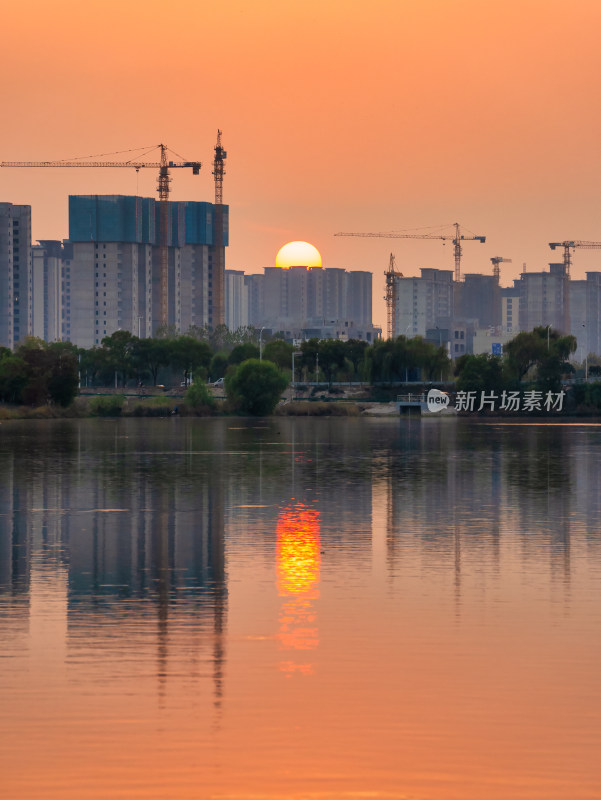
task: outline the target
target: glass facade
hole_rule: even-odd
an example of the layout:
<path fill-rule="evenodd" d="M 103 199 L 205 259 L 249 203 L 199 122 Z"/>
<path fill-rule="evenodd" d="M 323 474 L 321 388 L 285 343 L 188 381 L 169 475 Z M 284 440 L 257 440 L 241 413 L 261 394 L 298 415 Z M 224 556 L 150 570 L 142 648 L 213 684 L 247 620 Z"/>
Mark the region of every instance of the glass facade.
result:
<path fill-rule="evenodd" d="M 115 195 L 80 195 L 69 197 L 69 240 L 73 242 L 120 242 L 157 245 L 160 240 L 160 225 L 159 202 L 153 198 Z M 211 245 L 215 243 L 215 207 L 211 202 L 175 201 L 170 203 L 169 225 L 170 229 L 168 238 L 169 246 L 180 247 L 186 244 L 201 245 Z M 223 206 L 223 245 L 227 246 L 229 242 L 229 206 Z"/>

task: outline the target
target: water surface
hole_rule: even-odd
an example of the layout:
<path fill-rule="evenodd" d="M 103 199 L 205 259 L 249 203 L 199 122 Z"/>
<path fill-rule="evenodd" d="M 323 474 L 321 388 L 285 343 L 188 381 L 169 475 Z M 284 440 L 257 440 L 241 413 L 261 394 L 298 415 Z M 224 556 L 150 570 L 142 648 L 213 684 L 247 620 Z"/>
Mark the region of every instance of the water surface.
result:
<path fill-rule="evenodd" d="M 20 422 L 0 425 L 0 795 L 13 799 L 200 798 L 356 798 L 581 800 L 601 797 L 601 636 L 601 506 L 598 471 L 601 454 L 601 426 L 480 424 L 458 420 L 342 419 L 206 420 L 160 419 Z"/>

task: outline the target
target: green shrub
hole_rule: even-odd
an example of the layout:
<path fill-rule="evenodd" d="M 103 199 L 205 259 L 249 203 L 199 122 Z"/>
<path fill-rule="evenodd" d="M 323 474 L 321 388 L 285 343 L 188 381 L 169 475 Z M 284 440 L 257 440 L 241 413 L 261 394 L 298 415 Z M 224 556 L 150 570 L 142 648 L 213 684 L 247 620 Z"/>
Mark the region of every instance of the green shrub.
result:
<path fill-rule="evenodd" d="M 89 403 L 90 413 L 94 416 L 115 417 L 121 415 L 125 400 L 124 395 L 108 395 L 91 398 Z"/>
<path fill-rule="evenodd" d="M 215 400 L 208 387 L 204 382 L 194 382 L 187 390 L 184 397 L 185 404 L 191 409 L 198 411 L 205 409 L 215 409 Z"/>
<path fill-rule="evenodd" d="M 360 409 L 355 403 L 335 403 L 315 401 L 294 401 L 277 406 L 275 414 L 279 416 L 318 416 L 355 417 L 360 415 Z"/>
<path fill-rule="evenodd" d="M 282 393 L 288 385 L 288 380 L 280 372 L 276 365 L 269 361 L 263 361 L 255 359 L 248 359 L 240 364 L 233 373 L 226 376 L 225 384 L 228 401 L 239 411 L 256 416 L 270 415 L 280 400 Z"/>
<path fill-rule="evenodd" d="M 128 416 L 139 417 L 166 417 L 171 415 L 172 411 L 171 404 L 146 404 L 139 402 L 134 405 L 128 412 Z"/>

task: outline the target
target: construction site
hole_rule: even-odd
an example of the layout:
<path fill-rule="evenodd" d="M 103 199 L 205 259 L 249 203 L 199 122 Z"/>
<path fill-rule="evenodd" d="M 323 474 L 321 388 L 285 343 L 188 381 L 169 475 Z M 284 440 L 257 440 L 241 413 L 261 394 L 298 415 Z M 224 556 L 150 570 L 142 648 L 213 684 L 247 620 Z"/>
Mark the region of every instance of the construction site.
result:
<path fill-rule="evenodd" d="M 223 185 L 227 155 L 218 130 L 212 163 L 214 194 L 211 202 L 171 200 L 172 171 L 184 169 L 198 176 L 203 166 L 200 160 L 183 158 L 163 144 L 147 150 L 103 154 L 75 160 L 0 162 L 4 169 L 150 169 L 157 172 L 157 198 L 122 195 L 70 195 L 69 200 L 69 234 L 67 239 L 44 240 L 31 245 L 31 206 L 0 203 L 0 307 L 7 311 L 0 318 L 0 345 L 10 347 L 31 334 L 47 341 L 69 340 L 85 349 L 100 344 L 104 337 L 121 329 L 146 338 L 168 328 L 182 332 L 197 327 L 254 327 L 291 338 L 359 338 L 372 343 L 381 333 L 372 322 L 372 271 L 294 266 L 292 271 L 267 266 L 263 276 L 225 268 L 225 249 L 229 243 L 229 206 L 223 203 Z M 416 232 L 340 232 L 334 236 L 432 241 L 452 246 L 452 268 L 421 267 L 418 277 L 412 264 L 400 268 L 393 252 L 384 271 L 387 338 L 419 336 L 446 349 L 452 359 L 468 353 L 501 354 L 504 344 L 519 332 L 543 326 L 574 335 L 578 341 L 577 362 L 601 351 L 601 271 L 588 271 L 584 280 L 572 280 L 571 269 L 576 249 L 601 249 L 601 242 L 574 240 L 549 242 L 550 251 L 561 253 L 561 259 L 549 264 L 548 270 L 530 272 L 524 263 L 519 278 L 502 287 L 500 271 L 514 260 L 507 256 L 490 256 L 490 271 L 465 274 L 462 268 L 463 247 L 485 243 L 487 238 L 456 223 L 445 228 Z"/>
<path fill-rule="evenodd" d="M 601 354 L 601 271 L 589 271 L 584 280 L 573 280 L 570 275 L 575 249 L 601 249 L 601 242 L 573 240 L 549 243 L 549 250 L 562 252 L 561 261 L 550 263 L 547 271 L 528 272 L 525 262 L 519 278 L 513 280 L 511 286 L 501 287 L 501 265 L 512 263 L 512 258 L 496 256 L 490 258 L 491 268 L 489 274 L 462 272 L 463 244 L 471 242 L 485 244 L 486 236 L 463 232 L 459 223 L 454 223 L 452 232 L 422 233 L 397 232 L 361 233 L 337 232 L 336 236 L 375 238 L 434 240 L 452 243 L 454 270 L 422 268 L 420 277 L 407 276 L 397 267 L 395 255 L 391 253 L 385 275 L 385 298 L 387 314 L 387 338 L 421 336 L 432 343 L 447 347 L 450 357 L 455 358 L 467 353 L 501 354 L 504 343 L 521 331 L 529 331 L 538 325 L 576 336 L 579 345 L 574 358 L 581 362 L 590 354 Z"/>
<path fill-rule="evenodd" d="M 121 161 L 91 159 L 108 158 L 114 153 L 72 161 L 39 161 L 1 162 L 2 168 L 64 168 L 156 170 L 158 199 L 119 195 L 75 195 L 69 197 L 69 239 L 45 240 L 31 246 L 31 207 L 0 203 L 0 304 L 7 309 L 0 322 L 0 344 L 10 347 L 27 335 L 35 335 L 48 341 L 69 340 L 82 347 L 92 347 L 117 329 L 126 329 L 141 337 L 153 336 L 161 327 L 185 330 L 192 326 L 218 326 L 224 323 L 225 249 L 229 240 L 229 207 L 223 204 L 223 182 L 227 155 L 218 130 L 213 160 L 214 202 L 171 201 L 172 170 L 188 169 L 198 176 L 202 166 L 199 160 L 182 159 L 163 143 L 138 156 Z M 158 152 L 158 160 L 145 160 L 152 151 Z"/>

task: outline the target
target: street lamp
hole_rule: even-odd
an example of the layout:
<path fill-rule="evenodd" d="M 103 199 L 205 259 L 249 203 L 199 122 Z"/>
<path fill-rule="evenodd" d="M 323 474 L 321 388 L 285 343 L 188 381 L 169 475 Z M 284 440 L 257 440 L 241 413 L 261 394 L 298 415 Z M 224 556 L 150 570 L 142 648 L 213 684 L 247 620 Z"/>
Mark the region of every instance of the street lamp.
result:
<path fill-rule="evenodd" d="M 263 331 L 265 328 L 265 326 L 261 328 L 260 333 L 259 339 L 260 357 L 260 362 L 262 359 L 262 337 Z"/>
<path fill-rule="evenodd" d="M 439 345 L 439 350 L 442 346 L 442 332 L 438 325 L 437 327 L 436 325 L 436 330 L 438 331 Z M 442 365 L 441 368 L 440 375 L 440 379 L 441 385 L 443 380 L 442 375 Z"/>
<path fill-rule="evenodd" d="M 296 386 L 295 375 L 295 356 L 301 354 L 301 351 L 294 351 L 293 349 L 292 354 L 292 380 L 291 384 L 293 388 L 294 387 Z"/>

